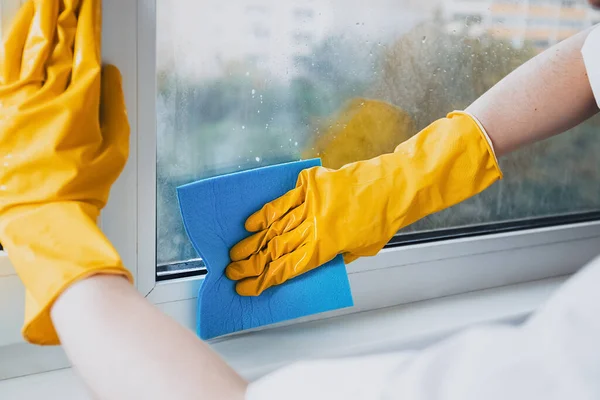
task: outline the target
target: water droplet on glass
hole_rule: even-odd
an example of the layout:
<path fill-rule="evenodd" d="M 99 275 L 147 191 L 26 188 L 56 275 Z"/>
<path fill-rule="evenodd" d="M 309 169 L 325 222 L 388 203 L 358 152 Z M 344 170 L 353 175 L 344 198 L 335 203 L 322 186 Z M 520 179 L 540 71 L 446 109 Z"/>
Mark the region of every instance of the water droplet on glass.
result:
<path fill-rule="evenodd" d="M 254 89 L 253 88 L 251 92 L 253 96 L 254 95 L 256 94 L 256 90 Z"/>
<path fill-rule="evenodd" d="M 298 146 L 298 142 L 295 142 L 294 145 L 297 146 Z"/>
<path fill-rule="evenodd" d="M 422 39 L 422 43 L 425 43 L 427 39 L 427 36 L 423 36 Z"/>
<path fill-rule="evenodd" d="M 241 130 L 245 130 L 245 126 L 243 124 L 241 128 L 243 129 Z"/>
<path fill-rule="evenodd" d="M 259 157 L 257 157 L 255 158 L 256 162 L 260 162 L 261 160 L 261 158 Z"/>
<path fill-rule="evenodd" d="M 257 113 L 260 114 L 260 110 L 257 110 Z"/>
<path fill-rule="evenodd" d="M 0 191 L 6 191 L 7 189 L 8 188 L 4 185 L 1 185 L 0 187 Z"/>
<path fill-rule="evenodd" d="M 250 76 L 250 72 L 246 72 L 245 76 L 246 74 L 246 76 Z"/>

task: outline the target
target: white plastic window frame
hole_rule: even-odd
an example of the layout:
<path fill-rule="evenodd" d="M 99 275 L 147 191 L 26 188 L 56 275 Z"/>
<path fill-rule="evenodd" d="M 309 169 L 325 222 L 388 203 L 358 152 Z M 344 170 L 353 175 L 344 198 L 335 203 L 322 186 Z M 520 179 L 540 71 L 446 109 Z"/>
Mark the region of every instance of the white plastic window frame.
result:
<path fill-rule="evenodd" d="M 378 256 L 358 260 L 347 266 L 355 305 L 351 308 L 288 322 L 284 325 L 370 310 L 489 288 L 571 274 L 596 255 L 600 246 L 600 220 L 582 223 L 449 240 L 383 250 Z M 120 253 L 125 264 L 133 273 L 137 288 L 147 299 L 188 328 L 195 329 L 197 292 L 202 280 L 202 276 L 156 282 L 156 0 L 104 0 L 103 56 L 105 61 L 118 65 L 122 73 L 131 127 L 131 150 L 127 166 L 112 190 L 109 202 L 101 217 L 102 228 Z M 22 289 L 17 288 L 20 284 L 5 256 L 0 258 L 0 361 L 4 358 L 3 347 L 24 346 L 15 336 L 22 321 Z M 27 348 L 31 353 L 31 366 L 22 366 L 26 373 L 65 367 L 64 356 Z M 18 354 L 20 361 L 26 349 L 20 347 Z M 48 362 L 39 364 L 42 353 Z M 0 381 L 4 377 L 0 367 Z"/>

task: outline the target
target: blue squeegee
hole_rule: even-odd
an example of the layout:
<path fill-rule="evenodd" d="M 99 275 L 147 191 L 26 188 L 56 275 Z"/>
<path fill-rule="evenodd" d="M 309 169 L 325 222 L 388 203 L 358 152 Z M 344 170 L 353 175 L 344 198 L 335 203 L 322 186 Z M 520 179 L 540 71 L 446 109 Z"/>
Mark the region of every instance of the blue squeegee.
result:
<path fill-rule="evenodd" d="M 316 159 L 271 166 L 207 179 L 182 186 L 177 189 L 181 213 L 186 231 L 195 249 L 205 262 L 208 272 L 198 292 L 197 333 L 204 340 L 232 333 L 314 314 L 352 306 L 353 302 L 346 269 L 341 256 L 318 268 L 293 279 L 281 285 L 267 289 L 259 297 L 242 297 L 235 292 L 235 283 L 225 276 L 224 271 L 230 261 L 229 248 L 250 234 L 243 228 L 245 220 L 266 203 L 279 197 L 294 188 L 298 175 L 303 169 L 320 165 L 320 160 Z"/>

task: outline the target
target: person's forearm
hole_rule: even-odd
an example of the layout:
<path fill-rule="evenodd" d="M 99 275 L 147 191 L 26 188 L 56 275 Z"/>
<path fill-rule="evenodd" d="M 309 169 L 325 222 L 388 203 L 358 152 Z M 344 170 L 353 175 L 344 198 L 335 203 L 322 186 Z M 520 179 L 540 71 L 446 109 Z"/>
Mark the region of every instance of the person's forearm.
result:
<path fill-rule="evenodd" d="M 193 334 L 162 313 L 145 300 L 126 280 L 120 277 L 97 275 L 75 284 L 62 294 L 53 307 L 52 318 L 66 352 L 77 371 L 94 394 L 100 399 L 243 399 L 247 384 L 219 357 Z"/>
<path fill-rule="evenodd" d="M 466 111 L 475 116 L 485 128 L 493 144 L 497 155 L 501 156 L 527 144 L 538 141 L 563 132 L 593 116 L 598 110 L 589 82 L 581 53 L 581 49 L 589 32 L 586 31 L 572 37 L 540 54 L 514 71 L 469 106 Z"/>

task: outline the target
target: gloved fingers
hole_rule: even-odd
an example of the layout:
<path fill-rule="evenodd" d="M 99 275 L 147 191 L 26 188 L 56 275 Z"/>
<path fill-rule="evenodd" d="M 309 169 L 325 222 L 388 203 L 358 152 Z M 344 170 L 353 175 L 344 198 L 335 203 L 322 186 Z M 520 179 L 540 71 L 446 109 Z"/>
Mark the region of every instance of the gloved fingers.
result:
<path fill-rule="evenodd" d="M 77 20 L 77 14 L 80 0 L 62 0 L 60 10 L 56 32 L 57 39 L 48 63 L 46 81 L 42 90 L 37 95 L 38 99 L 49 94 L 55 96 L 62 94 L 66 89 L 70 79 L 73 65 L 73 50 L 78 21 Z"/>
<path fill-rule="evenodd" d="M 262 249 L 266 247 L 269 242 L 275 237 L 298 227 L 305 217 L 305 204 L 303 203 L 288 213 L 282 218 L 274 222 L 270 227 L 243 240 L 236 244 L 230 251 L 230 257 L 232 261 L 238 261 L 246 259 L 252 255 L 257 253 Z"/>
<path fill-rule="evenodd" d="M 73 69 L 71 81 L 73 85 L 79 86 L 81 84 L 88 86 L 99 77 L 101 65 L 101 0 L 80 0 L 78 20 L 75 36 L 73 63 Z"/>
<path fill-rule="evenodd" d="M 304 188 L 299 186 L 277 199 L 264 205 L 262 209 L 250 216 L 245 223 L 245 228 L 250 232 L 258 232 L 267 228 L 285 215 L 291 210 L 301 205 L 304 201 Z"/>
<path fill-rule="evenodd" d="M 278 285 L 311 269 L 309 266 L 311 261 L 310 252 L 310 246 L 305 245 L 292 252 L 270 263 L 265 270 L 260 276 L 248 278 L 240 281 L 236 284 L 236 292 L 242 296 L 257 296 L 263 293 L 267 289 L 275 285 Z"/>
<path fill-rule="evenodd" d="M 312 223 L 305 222 L 296 229 L 273 238 L 264 249 L 253 255 L 248 259 L 231 263 L 226 269 L 226 275 L 229 279 L 238 280 L 261 275 L 264 271 L 266 266 L 273 261 L 278 259 L 302 246 L 306 242 L 312 231 Z"/>
<path fill-rule="evenodd" d="M 41 87 L 45 77 L 46 66 L 54 45 L 54 39 L 57 25 L 59 10 L 59 0 L 34 0 L 35 12 L 23 50 L 20 74 L 20 80 L 30 83 L 34 83 L 37 88 Z"/>
<path fill-rule="evenodd" d="M 30 0 L 23 5 L 12 22 L 10 29 L 6 31 L 6 35 L 2 39 L 2 46 L 0 49 L 0 85 L 7 85 L 16 81 L 19 79 L 21 68 L 21 62 L 23 58 L 23 52 L 29 31 L 35 12 L 34 2 Z"/>
<path fill-rule="evenodd" d="M 102 68 L 101 85 L 100 122 L 104 138 L 105 146 L 109 146 L 123 156 L 125 161 L 128 155 L 129 149 L 129 137 L 130 129 L 125 101 L 122 85 L 122 78 L 119 69 L 113 65 L 107 65 Z"/>

